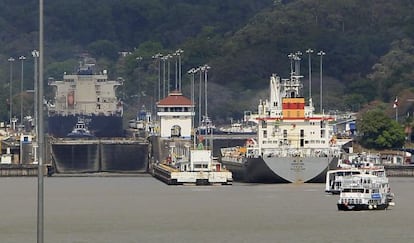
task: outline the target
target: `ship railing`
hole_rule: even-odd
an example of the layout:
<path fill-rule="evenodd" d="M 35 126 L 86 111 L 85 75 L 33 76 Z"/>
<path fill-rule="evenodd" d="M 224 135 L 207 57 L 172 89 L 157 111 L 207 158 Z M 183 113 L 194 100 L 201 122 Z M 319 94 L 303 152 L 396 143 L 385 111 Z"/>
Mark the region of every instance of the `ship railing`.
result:
<path fill-rule="evenodd" d="M 324 148 L 317 149 L 313 148 L 298 149 L 286 148 L 275 148 L 271 149 L 266 149 L 262 150 L 262 152 L 263 156 L 270 157 L 338 157 L 340 156 L 340 152 L 339 150 L 335 150 Z"/>

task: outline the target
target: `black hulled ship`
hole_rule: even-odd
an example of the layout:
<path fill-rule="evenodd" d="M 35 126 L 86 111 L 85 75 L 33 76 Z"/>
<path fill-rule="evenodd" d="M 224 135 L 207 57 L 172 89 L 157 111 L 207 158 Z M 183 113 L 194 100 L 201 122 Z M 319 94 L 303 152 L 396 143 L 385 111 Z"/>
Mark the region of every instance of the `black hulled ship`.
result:
<path fill-rule="evenodd" d="M 123 136 L 122 120 L 123 112 L 122 102 L 116 96 L 116 88 L 122 84 L 121 79 L 117 80 L 109 80 L 106 69 L 96 74 L 94 69 L 95 63 L 93 58 L 88 58 L 83 61 L 75 74 L 64 74 L 63 79 L 58 81 L 53 80 L 49 81 L 49 85 L 55 88 L 55 95 L 53 103 L 48 105 L 48 132 L 50 136 L 59 137 L 66 137 L 72 130 L 80 118 L 84 120 L 89 129 L 95 137 L 119 137 Z"/>
<path fill-rule="evenodd" d="M 116 96 L 116 89 L 122 84 L 122 79 L 114 80 L 109 80 L 106 70 L 97 73 L 94 69 L 95 61 L 91 58 L 85 58 L 75 74 L 65 74 L 61 81 L 50 81 L 49 84 L 55 88 L 55 95 L 53 103 L 48 105 L 48 129 L 52 163 L 55 173 L 76 173 L 119 172 L 147 172 L 148 162 L 148 143 L 144 137 L 138 138 L 126 137 L 123 128 L 123 110 L 122 103 Z"/>

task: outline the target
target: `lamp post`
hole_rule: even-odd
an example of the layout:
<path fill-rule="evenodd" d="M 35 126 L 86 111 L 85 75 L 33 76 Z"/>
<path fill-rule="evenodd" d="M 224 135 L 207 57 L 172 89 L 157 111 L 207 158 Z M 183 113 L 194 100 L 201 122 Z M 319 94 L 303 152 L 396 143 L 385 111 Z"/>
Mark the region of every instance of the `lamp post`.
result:
<path fill-rule="evenodd" d="M 12 128 L 12 119 L 13 113 L 12 111 L 13 107 L 12 92 L 12 88 L 13 70 L 13 62 L 16 60 L 12 57 L 11 56 L 8 60 L 10 64 L 10 78 L 9 85 L 10 93 L 9 102 L 10 108 L 9 112 L 10 120 L 10 128 Z"/>
<path fill-rule="evenodd" d="M 140 56 L 139 56 L 135 58 L 137 62 L 138 67 L 137 68 L 137 79 L 139 90 L 140 93 L 139 93 L 138 98 L 138 102 L 140 102 L 140 94 L 143 94 L 142 93 L 142 86 L 140 82 L 140 62 L 144 59 Z"/>
<path fill-rule="evenodd" d="M 176 51 L 173 55 L 175 58 L 175 84 L 174 89 L 178 91 L 178 56 Z"/>
<path fill-rule="evenodd" d="M 171 93 L 170 92 L 170 78 L 171 74 L 170 69 L 170 60 L 173 56 L 170 54 L 169 53 L 166 57 L 167 61 L 167 94 Z"/>
<path fill-rule="evenodd" d="M 306 52 L 308 55 L 308 68 L 309 72 L 308 76 L 309 82 L 309 99 L 311 99 L 311 89 L 312 85 L 311 76 L 311 55 L 313 52 L 313 50 L 311 49 L 307 49 Z"/>
<path fill-rule="evenodd" d="M 206 64 L 202 67 L 202 71 L 204 71 L 204 79 L 205 83 L 204 81 L 205 87 L 204 86 L 205 91 L 204 93 L 205 103 L 205 114 L 206 120 L 208 116 L 207 103 L 207 97 L 208 99 L 207 91 L 208 75 L 208 71 L 211 67 Z"/>
<path fill-rule="evenodd" d="M 322 71 L 323 69 L 322 62 L 323 64 L 322 60 L 324 55 L 326 55 L 326 53 L 322 51 L 320 51 L 316 54 L 320 56 L 320 111 L 322 114 L 323 102 L 322 104 L 323 100 L 323 86 Z"/>
<path fill-rule="evenodd" d="M 21 60 L 21 79 L 20 102 L 20 124 L 23 124 L 23 83 L 24 67 L 24 61 L 26 58 L 25 56 L 21 56 L 20 55 L 19 60 Z"/>
<path fill-rule="evenodd" d="M 43 116 L 43 72 L 44 66 L 43 62 L 44 56 L 43 57 L 44 49 L 44 37 L 43 39 L 44 29 L 43 22 L 44 0 L 39 0 L 39 82 L 38 89 L 39 87 L 38 96 L 38 131 L 39 135 L 38 142 L 39 149 L 38 160 L 38 191 L 37 196 L 38 200 L 37 209 L 37 243 L 43 243 L 44 237 L 44 195 L 43 164 L 43 160 L 45 157 L 44 131 Z"/>
<path fill-rule="evenodd" d="M 201 120 L 202 108 L 201 104 L 202 96 L 202 90 L 201 86 L 202 82 L 202 68 L 201 66 L 196 69 L 196 72 L 199 72 L 199 95 L 198 99 L 199 103 L 198 101 L 199 106 L 198 115 L 198 126 L 201 126 L 201 122 L 202 118 Z"/>
<path fill-rule="evenodd" d="M 156 53 L 158 54 L 155 54 L 152 58 L 157 60 L 158 64 L 158 89 L 157 87 L 158 93 L 158 100 L 162 99 L 161 98 L 160 95 L 161 79 L 161 72 L 160 59 L 162 58 L 162 54 L 160 53 Z"/>
<path fill-rule="evenodd" d="M 176 52 L 176 54 L 178 57 L 178 85 L 177 90 L 181 91 L 181 83 L 182 79 L 181 70 L 182 70 L 181 65 L 181 55 L 184 51 L 182 49 L 178 49 Z"/>
<path fill-rule="evenodd" d="M 38 65 L 39 51 L 35 50 L 33 50 L 32 53 L 32 55 L 34 59 L 34 120 L 35 134 L 37 139 L 38 137 L 38 129 L 37 125 L 38 123 L 37 119 L 38 114 L 37 116 L 38 110 L 37 112 L 38 100 Z M 36 160 L 37 162 L 37 157 Z"/>
<path fill-rule="evenodd" d="M 194 96 L 194 89 L 195 73 L 197 72 L 195 68 L 191 68 L 187 73 L 191 76 L 191 100 L 192 110 L 194 114 L 194 101 L 195 103 Z M 194 115 L 192 115 L 192 119 L 191 128 L 193 132 L 194 130 Z M 193 139 L 194 145 L 193 143 L 193 148 L 195 148 L 195 134 L 193 134 Z"/>
<path fill-rule="evenodd" d="M 211 136 L 213 132 L 212 127 L 210 131 L 209 130 L 211 124 L 208 121 L 208 101 L 207 103 L 208 97 L 207 89 L 208 77 L 208 71 L 210 68 L 211 67 L 206 64 L 202 67 L 202 69 L 204 72 L 204 82 L 205 88 L 204 86 L 205 100 L 205 117 L 206 121 L 205 126 L 205 133 L 206 135 L 210 132 Z M 205 145 L 207 148 L 208 144 L 208 142 L 206 138 L 205 140 Z M 210 143 L 211 148 L 212 150 L 212 146 Z M 211 141 L 212 143 L 212 138 Z"/>
<path fill-rule="evenodd" d="M 163 60 L 163 98 L 167 97 L 166 96 L 165 92 L 166 86 L 166 61 L 168 58 L 168 56 L 164 56 L 160 58 Z"/>

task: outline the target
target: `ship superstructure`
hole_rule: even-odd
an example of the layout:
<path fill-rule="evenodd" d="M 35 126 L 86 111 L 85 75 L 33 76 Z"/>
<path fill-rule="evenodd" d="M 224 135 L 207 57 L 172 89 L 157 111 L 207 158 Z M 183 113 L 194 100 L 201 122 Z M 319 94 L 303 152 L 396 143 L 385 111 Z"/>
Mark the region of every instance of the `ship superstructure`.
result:
<path fill-rule="evenodd" d="M 256 118 L 258 122 L 257 139 L 249 139 L 244 148 L 222 148 L 222 163 L 234 173 L 236 179 L 251 182 L 324 182 L 327 169 L 337 164 L 340 151 L 334 142 L 333 125 L 329 123 L 333 121 L 333 117 L 321 113 L 315 114 L 312 99 L 306 104 L 305 99 L 301 94 L 302 84 L 300 80 L 302 76 L 297 72 L 291 70 L 290 78 L 283 79 L 276 75 L 272 75 L 270 79 L 270 95 L 268 100 L 259 102 Z"/>
<path fill-rule="evenodd" d="M 58 81 L 53 80 L 49 81 L 49 85 L 54 87 L 55 95 L 53 103 L 48 106 L 48 127 L 49 135 L 57 137 L 64 137 L 70 132 L 77 122 L 79 117 L 83 119 L 95 137 L 117 137 L 123 135 L 122 122 L 123 111 L 122 102 L 116 96 L 116 89 L 123 84 L 122 79 L 114 80 L 109 80 L 106 69 L 99 73 L 95 73 L 94 68 L 95 64 L 91 58 L 83 61 L 75 74 L 64 74 L 63 79 Z"/>

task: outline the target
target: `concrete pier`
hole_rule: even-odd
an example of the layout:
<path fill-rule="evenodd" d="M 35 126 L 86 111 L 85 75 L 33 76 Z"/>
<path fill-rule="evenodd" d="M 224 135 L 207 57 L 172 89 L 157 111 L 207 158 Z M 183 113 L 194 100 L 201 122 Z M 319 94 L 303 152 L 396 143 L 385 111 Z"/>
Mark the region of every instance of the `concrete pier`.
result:
<path fill-rule="evenodd" d="M 385 165 L 385 168 L 387 176 L 392 177 L 413 177 L 414 175 L 414 165 L 412 164 L 408 165 Z"/>
<path fill-rule="evenodd" d="M 37 176 L 38 174 L 38 165 L 36 164 L 0 164 L 0 177 L 22 176 Z M 48 175 L 48 167 L 44 165 L 43 175 Z"/>

